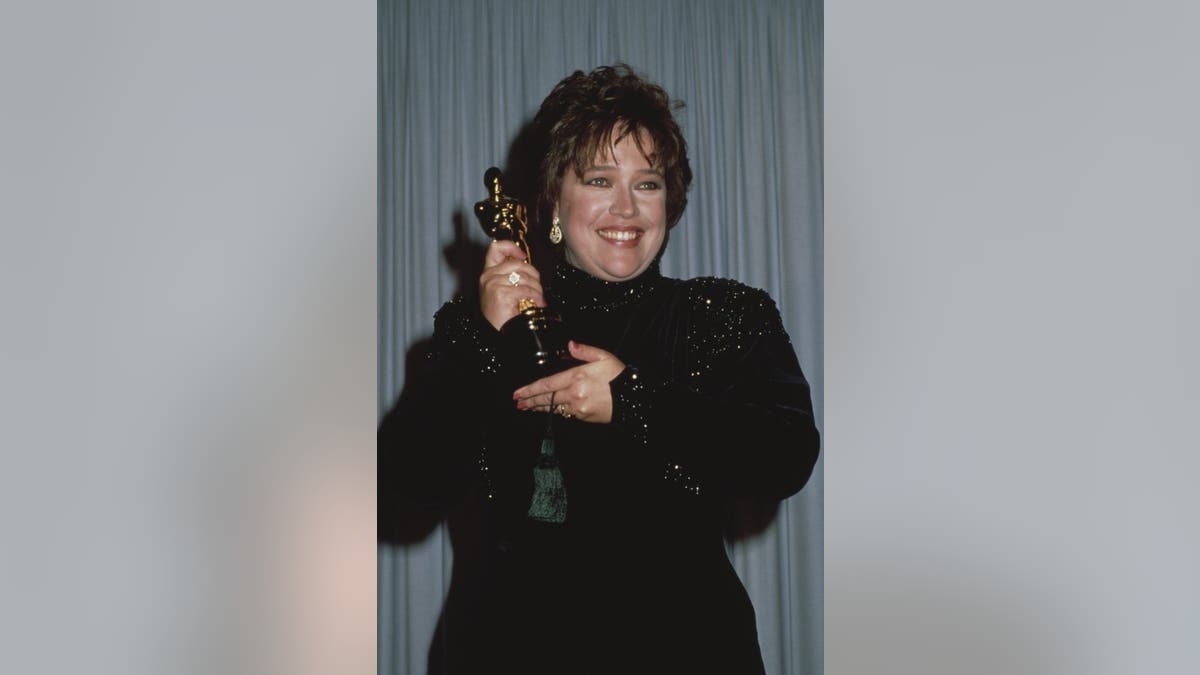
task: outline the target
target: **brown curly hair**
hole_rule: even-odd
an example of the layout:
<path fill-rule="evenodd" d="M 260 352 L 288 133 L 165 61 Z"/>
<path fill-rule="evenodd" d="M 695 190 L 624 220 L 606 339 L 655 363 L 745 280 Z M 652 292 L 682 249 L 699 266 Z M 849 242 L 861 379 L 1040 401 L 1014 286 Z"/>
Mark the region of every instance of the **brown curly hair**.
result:
<path fill-rule="evenodd" d="M 685 141 L 672 112 L 684 108 L 682 101 L 672 101 L 663 88 L 640 77 L 627 64 L 619 63 L 612 66 L 602 66 L 588 73 L 578 70 L 558 83 L 543 102 L 532 123 L 544 149 L 537 172 L 535 211 L 540 222 L 547 222 L 560 194 L 563 176 L 570 166 L 579 177 L 602 149 L 606 151 L 631 134 L 649 163 L 663 171 L 666 187 L 666 212 L 668 228 L 675 227 L 687 203 L 687 192 L 693 179 Z M 652 153 L 647 153 L 642 140 L 643 133 L 653 141 Z"/>

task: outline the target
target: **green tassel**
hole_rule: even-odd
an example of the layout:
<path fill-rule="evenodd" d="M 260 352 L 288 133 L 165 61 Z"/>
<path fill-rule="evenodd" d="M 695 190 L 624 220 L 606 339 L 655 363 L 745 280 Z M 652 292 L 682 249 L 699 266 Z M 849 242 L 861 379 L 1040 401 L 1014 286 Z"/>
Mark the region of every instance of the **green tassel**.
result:
<path fill-rule="evenodd" d="M 564 523 L 567 510 L 567 499 L 564 482 L 554 450 L 554 439 L 548 435 L 542 443 L 538 462 L 534 469 L 534 490 L 527 516 L 533 520 L 551 523 Z"/>

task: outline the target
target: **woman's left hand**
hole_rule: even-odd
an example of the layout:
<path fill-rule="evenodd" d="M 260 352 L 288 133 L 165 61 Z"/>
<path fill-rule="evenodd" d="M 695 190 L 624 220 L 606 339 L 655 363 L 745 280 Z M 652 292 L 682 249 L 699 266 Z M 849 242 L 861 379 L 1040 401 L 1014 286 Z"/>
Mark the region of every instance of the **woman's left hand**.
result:
<path fill-rule="evenodd" d="M 608 423 L 612 418 L 612 399 L 609 383 L 625 369 L 625 364 L 613 354 L 601 349 L 571 341 L 568 346 L 571 356 L 585 363 L 539 380 L 514 391 L 514 398 L 518 409 L 555 413 L 587 422 Z M 550 409 L 553 400 L 554 411 Z"/>

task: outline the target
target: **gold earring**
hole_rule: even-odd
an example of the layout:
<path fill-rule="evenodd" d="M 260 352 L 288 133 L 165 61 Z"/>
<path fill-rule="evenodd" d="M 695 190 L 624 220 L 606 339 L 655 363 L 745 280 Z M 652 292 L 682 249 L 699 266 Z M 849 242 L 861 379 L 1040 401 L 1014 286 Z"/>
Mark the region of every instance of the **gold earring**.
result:
<path fill-rule="evenodd" d="M 562 241 L 563 235 L 562 230 L 560 227 L 560 222 L 559 217 L 555 215 L 552 219 L 552 225 L 549 232 L 549 239 L 552 244 L 558 244 Z"/>

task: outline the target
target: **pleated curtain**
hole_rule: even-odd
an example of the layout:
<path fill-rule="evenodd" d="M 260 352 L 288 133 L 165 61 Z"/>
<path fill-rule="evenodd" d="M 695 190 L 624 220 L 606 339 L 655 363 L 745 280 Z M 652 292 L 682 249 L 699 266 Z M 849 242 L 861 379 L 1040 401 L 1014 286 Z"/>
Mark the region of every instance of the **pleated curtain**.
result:
<path fill-rule="evenodd" d="M 379 9 L 379 404 L 380 416 L 393 404 L 404 383 L 406 353 L 432 333 L 432 315 L 460 284 L 449 249 L 463 238 L 486 245 L 470 208 L 484 193 L 482 175 L 486 167 L 504 164 L 514 140 L 554 84 L 571 72 L 624 61 L 687 103 L 678 118 L 688 143 L 695 176 L 688 205 L 663 257 L 662 272 L 672 277 L 722 276 L 767 290 L 776 301 L 812 388 L 819 427 L 822 419 L 822 35 L 823 9 L 820 0 L 606 0 L 380 0 Z M 822 458 L 808 487 L 781 505 L 766 530 L 730 541 L 731 558 L 755 606 L 767 673 L 817 675 L 823 671 Z M 426 674 L 430 646 L 450 580 L 452 550 L 445 526 L 402 545 L 380 544 L 378 565 L 379 673 Z"/>

